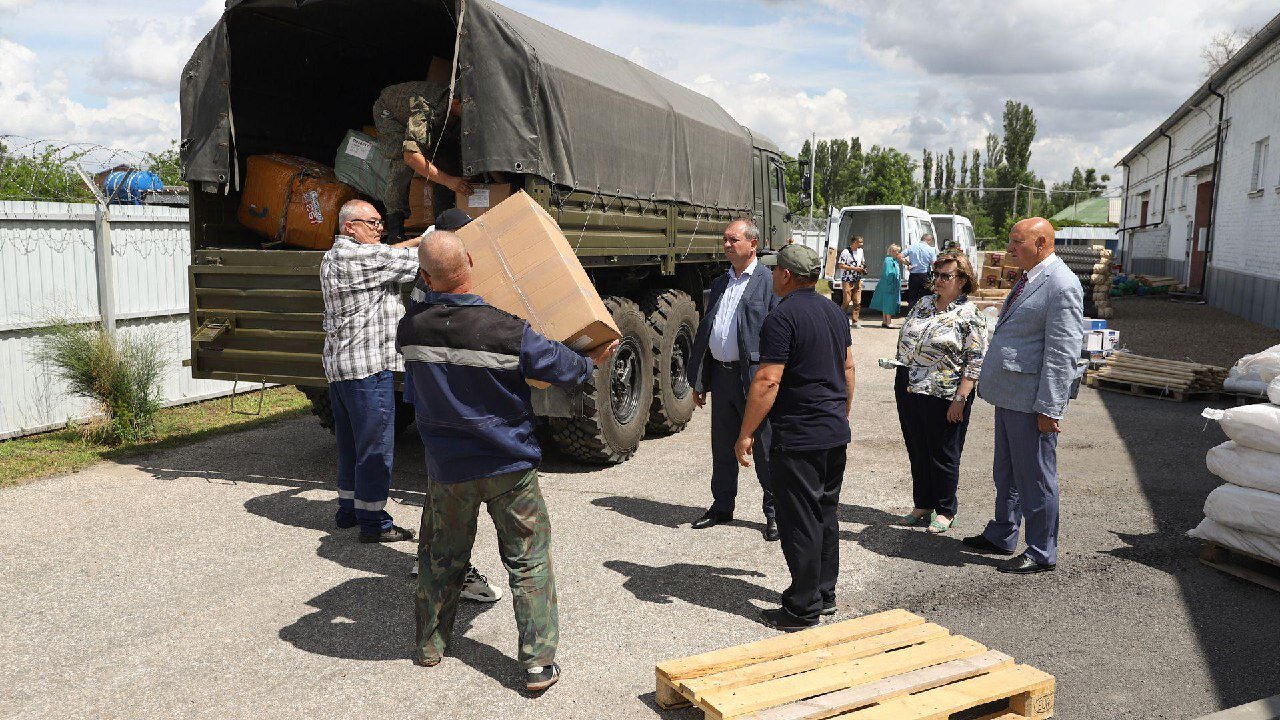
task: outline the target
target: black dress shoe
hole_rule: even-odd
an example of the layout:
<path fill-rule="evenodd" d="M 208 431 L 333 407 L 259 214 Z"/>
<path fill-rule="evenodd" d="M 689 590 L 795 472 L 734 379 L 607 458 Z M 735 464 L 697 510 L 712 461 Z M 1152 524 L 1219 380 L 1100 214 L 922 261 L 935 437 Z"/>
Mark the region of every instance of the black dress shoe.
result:
<path fill-rule="evenodd" d="M 414 532 L 405 528 L 393 525 L 391 528 L 379 534 L 370 534 L 362 532 L 359 535 L 359 542 L 364 543 L 384 543 L 389 542 L 413 540 L 415 536 Z"/>
<path fill-rule="evenodd" d="M 694 529 L 705 529 L 720 524 L 726 523 L 732 520 L 732 515 L 716 512 L 709 509 L 704 515 L 690 525 Z"/>
<path fill-rule="evenodd" d="M 818 620 L 810 621 L 802 620 L 783 608 L 763 609 L 760 614 L 762 621 L 769 627 L 786 632 L 791 632 L 816 627 L 821 624 Z"/>
<path fill-rule="evenodd" d="M 1051 571 L 1055 570 L 1057 564 L 1043 564 L 1033 560 L 1024 553 L 1016 557 L 1002 562 L 997 566 L 997 570 L 1004 573 L 1021 574 L 1028 574 Z"/>
<path fill-rule="evenodd" d="M 769 517 L 771 518 L 766 518 L 766 523 L 763 532 L 764 540 L 769 542 L 778 541 L 780 537 L 778 529 L 776 518 Z"/>
<path fill-rule="evenodd" d="M 980 534 L 974 536 L 964 537 L 961 542 L 968 547 L 983 553 L 1001 555 L 1013 555 L 1015 551 L 1002 549 Z"/>

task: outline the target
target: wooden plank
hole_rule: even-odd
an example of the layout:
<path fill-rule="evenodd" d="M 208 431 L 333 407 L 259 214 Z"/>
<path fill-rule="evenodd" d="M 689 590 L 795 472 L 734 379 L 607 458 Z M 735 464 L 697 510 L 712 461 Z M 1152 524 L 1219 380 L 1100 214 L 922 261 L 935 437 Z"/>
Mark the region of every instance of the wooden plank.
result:
<path fill-rule="evenodd" d="M 706 676 L 684 680 L 679 683 L 681 691 L 696 700 L 709 691 L 731 689 L 803 672 L 824 666 L 857 659 L 918 644 L 951 634 L 944 628 L 930 622 L 878 635 Z"/>
<path fill-rule="evenodd" d="M 1206 543 L 1201 552 L 1201 562 L 1210 567 L 1220 571 L 1249 581 L 1280 593 L 1280 575 L 1274 575 L 1248 566 L 1231 555 L 1237 555 L 1263 564 L 1271 568 L 1280 569 L 1273 563 L 1256 555 L 1212 543 Z"/>
<path fill-rule="evenodd" d="M 1005 711 L 1000 711 L 995 713 L 982 716 L 974 720 L 1029 720 L 1027 717 L 1019 714 Z"/>
<path fill-rule="evenodd" d="M 706 711 L 707 720 L 730 720 L 767 708 L 862 684 L 949 661 L 981 654 L 988 649 L 975 641 L 961 636 L 949 636 L 897 651 L 823 667 L 802 673 L 730 690 L 709 691 L 696 703 Z"/>
<path fill-rule="evenodd" d="M 905 610 L 895 609 L 833 624 L 774 637 L 742 645 L 660 663 L 655 670 L 668 680 L 680 680 L 707 675 L 876 635 L 924 623 L 924 619 Z"/>
<path fill-rule="evenodd" d="M 1010 699 L 1010 712 L 1030 718 L 1052 717 L 1054 677 L 1027 665 L 1014 665 L 988 674 L 892 700 L 842 716 L 843 720 L 946 720 L 951 714 L 999 700 Z"/>
<path fill-rule="evenodd" d="M 845 689 L 761 711 L 747 717 L 753 720 L 819 720 L 847 711 L 930 689 L 1014 665 L 1012 657 L 997 651 L 989 651 L 975 656 L 956 660 L 890 677 L 864 685 Z"/>
<path fill-rule="evenodd" d="M 673 684 L 660 673 L 656 673 L 656 682 L 655 701 L 662 709 L 672 709 L 686 706 L 690 704 L 688 700 L 680 694 Z"/>

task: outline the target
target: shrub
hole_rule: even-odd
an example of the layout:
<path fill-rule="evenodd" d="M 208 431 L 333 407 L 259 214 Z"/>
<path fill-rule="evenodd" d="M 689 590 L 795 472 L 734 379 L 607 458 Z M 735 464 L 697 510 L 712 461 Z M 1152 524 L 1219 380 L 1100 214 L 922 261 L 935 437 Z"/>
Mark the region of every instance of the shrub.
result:
<path fill-rule="evenodd" d="M 154 437 L 156 416 L 160 408 L 160 381 L 166 365 L 162 345 L 150 337 L 128 338 L 118 333 L 113 337 L 96 325 L 76 324 L 59 320 L 53 323 L 38 344 L 39 359 L 53 366 L 56 375 L 66 382 L 71 393 L 95 401 L 106 415 L 107 421 L 100 429 L 102 441 L 112 444 L 133 444 Z"/>

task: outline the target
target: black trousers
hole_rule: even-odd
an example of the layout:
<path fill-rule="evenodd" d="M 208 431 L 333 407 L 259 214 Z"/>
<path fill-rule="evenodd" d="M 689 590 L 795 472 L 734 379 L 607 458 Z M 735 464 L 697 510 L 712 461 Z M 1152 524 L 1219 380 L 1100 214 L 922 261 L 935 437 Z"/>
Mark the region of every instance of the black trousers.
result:
<path fill-rule="evenodd" d="M 927 287 L 928 273 L 912 273 L 909 274 L 906 298 L 908 308 L 913 307 L 916 302 L 930 292 Z"/>
<path fill-rule="evenodd" d="M 961 458 L 972 407 L 972 392 L 966 404 L 962 422 L 950 423 L 945 416 L 952 401 L 928 395 L 907 392 L 908 372 L 906 368 L 898 367 L 895 385 L 895 393 L 901 429 L 910 460 L 915 508 L 933 510 L 948 517 L 954 517 L 958 509 L 957 491 Z"/>
<path fill-rule="evenodd" d="M 711 510 L 728 515 L 734 515 L 740 466 L 734 454 L 734 449 L 741 427 L 746 405 L 746 394 L 739 369 L 708 358 L 711 365 L 711 394 L 712 470 L 711 487 L 713 498 Z M 762 489 L 762 514 L 767 518 L 775 516 L 774 500 L 771 488 L 769 457 L 771 432 L 767 417 L 754 434 L 753 465 Z"/>
<path fill-rule="evenodd" d="M 792 580 L 791 585 L 782 594 L 782 607 L 800 619 L 818 621 L 823 605 L 834 605 L 838 571 L 839 533 L 837 510 L 846 461 L 846 444 L 834 448 L 805 451 L 790 451 L 774 448 L 771 454 L 772 479 L 781 546 Z"/>

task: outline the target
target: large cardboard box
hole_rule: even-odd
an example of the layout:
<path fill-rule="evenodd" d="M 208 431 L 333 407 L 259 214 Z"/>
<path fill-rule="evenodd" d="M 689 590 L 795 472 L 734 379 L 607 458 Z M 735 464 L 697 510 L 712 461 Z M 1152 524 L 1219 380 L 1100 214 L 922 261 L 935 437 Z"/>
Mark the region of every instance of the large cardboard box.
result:
<path fill-rule="evenodd" d="M 508 183 L 472 183 L 473 192 L 470 196 L 456 193 L 456 207 L 462 210 L 474 220 L 512 195 L 512 185 Z"/>
<path fill-rule="evenodd" d="M 331 168 L 305 158 L 279 154 L 249 156 L 246 162 L 246 177 L 237 216 L 242 225 L 269 240 L 315 250 L 326 250 L 331 247 L 337 227 L 338 212 L 344 203 L 356 197 L 355 189 L 339 181 Z"/>
<path fill-rule="evenodd" d="M 409 214 L 404 223 L 405 228 L 411 230 L 419 230 L 426 229 L 434 223 L 435 214 L 431 184 L 426 178 L 416 175 L 410 180 L 409 197 Z"/>
<path fill-rule="evenodd" d="M 828 247 L 826 253 L 826 258 L 824 268 L 823 276 L 830 281 L 836 281 L 836 275 L 838 255 L 837 249 L 833 247 Z"/>
<path fill-rule="evenodd" d="M 621 337 L 617 326 L 555 220 L 527 194 L 521 190 L 457 231 L 474 262 L 473 291 L 494 306 L 527 320 L 535 330 L 578 351 L 587 351 Z"/>

